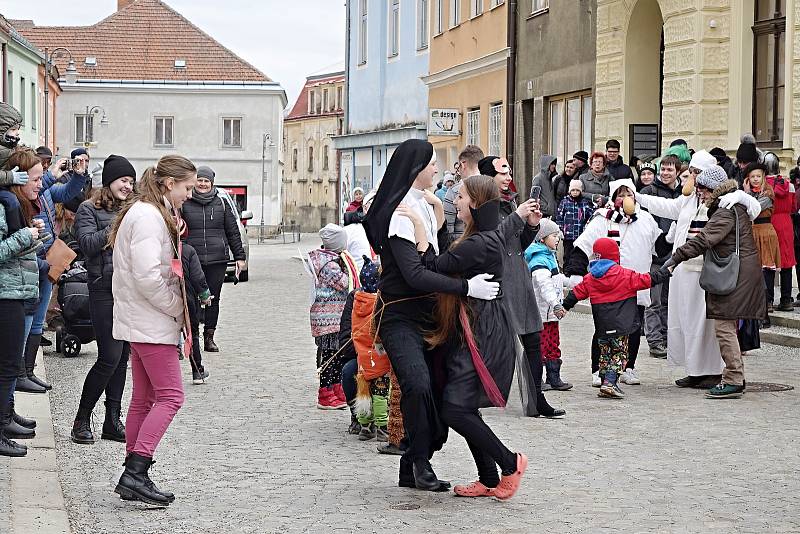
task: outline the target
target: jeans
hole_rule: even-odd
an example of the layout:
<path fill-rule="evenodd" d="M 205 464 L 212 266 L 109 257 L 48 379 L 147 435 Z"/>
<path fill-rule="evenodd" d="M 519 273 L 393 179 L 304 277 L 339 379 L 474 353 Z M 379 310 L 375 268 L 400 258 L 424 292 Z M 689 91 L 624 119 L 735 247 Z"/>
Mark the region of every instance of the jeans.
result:
<path fill-rule="evenodd" d="M 20 354 L 24 352 L 25 338 L 25 316 L 23 300 L 16 300 L 2 299 L 0 303 L 0 357 L 0 430 L 6 427 L 11 421 L 11 404 L 14 394 L 14 386 L 18 372 L 18 365 Z"/>
<path fill-rule="evenodd" d="M 205 307 L 204 316 L 204 331 L 216 329 L 218 321 L 221 292 L 227 267 L 226 263 L 221 263 L 217 264 L 213 264 L 201 265 L 210 291 L 214 297 L 209 305 Z"/>
<path fill-rule="evenodd" d="M 103 393 L 105 390 L 106 408 L 121 407 L 123 393 L 126 380 L 127 367 L 130 351 L 130 346 L 128 342 L 114 339 L 112 332 L 113 326 L 113 299 L 112 292 L 108 289 L 95 289 L 89 284 L 89 292 L 90 312 L 98 349 L 98 358 L 89 371 L 84 382 L 78 412 L 78 418 L 88 418 Z"/>
<path fill-rule="evenodd" d="M 651 301 L 651 305 L 644 310 L 644 328 L 646 337 L 650 347 L 654 347 L 662 344 L 666 345 L 667 341 L 667 331 L 669 280 L 667 280 L 663 283 L 652 287 L 650 291 Z"/>
<path fill-rule="evenodd" d="M 151 458 L 172 420 L 184 402 L 184 395 L 177 347 L 173 345 L 140 343 L 130 343 L 133 386 L 130 404 L 126 420 L 126 453 L 134 453 Z"/>
<path fill-rule="evenodd" d="M 25 358 L 25 351 L 29 334 L 30 334 L 34 316 L 32 315 L 24 315 L 24 330 L 23 332 L 24 336 L 22 350 L 20 356 L 19 364 L 17 374 L 12 383 L 12 388 L 10 394 L 10 399 L 13 403 L 17 377 L 22 375 L 23 372 L 27 373 Z"/>
<path fill-rule="evenodd" d="M 42 334 L 44 330 L 44 324 L 51 297 L 53 286 L 47 277 L 40 278 L 39 291 L 39 303 L 35 312 L 30 333 L 35 334 Z"/>
<path fill-rule="evenodd" d="M 351 359 L 344 364 L 342 371 L 341 382 L 348 404 L 355 400 L 357 389 L 356 387 L 355 376 L 358 370 L 357 359 Z"/>

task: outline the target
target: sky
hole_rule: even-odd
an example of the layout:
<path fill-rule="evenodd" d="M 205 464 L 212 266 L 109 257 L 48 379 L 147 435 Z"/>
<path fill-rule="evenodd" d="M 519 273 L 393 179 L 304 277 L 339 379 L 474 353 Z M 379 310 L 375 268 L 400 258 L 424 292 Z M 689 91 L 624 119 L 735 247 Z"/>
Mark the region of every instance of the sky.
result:
<path fill-rule="evenodd" d="M 163 0 L 172 8 L 238 55 L 281 84 L 287 93 L 288 107 L 292 107 L 308 75 L 343 69 L 345 22 L 344 0 L 295 0 L 288 2 L 276 0 Z M 91 25 L 116 11 L 118 0 L 0 0 L 0 14 L 9 19 L 32 19 L 38 25 Z"/>

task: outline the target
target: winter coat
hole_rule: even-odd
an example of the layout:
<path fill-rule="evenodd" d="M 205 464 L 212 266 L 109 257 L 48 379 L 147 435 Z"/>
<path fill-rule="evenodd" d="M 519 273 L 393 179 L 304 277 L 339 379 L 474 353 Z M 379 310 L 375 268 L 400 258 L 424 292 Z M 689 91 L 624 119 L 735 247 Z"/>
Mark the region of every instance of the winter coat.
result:
<path fill-rule="evenodd" d="M 726 320 L 747 319 L 767 319 L 766 302 L 761 262 L 754 241 L 751 220 L 744 206 L 738 204 L 734 207 L 738 214 L 740 241 L 739 250 L 740 264 L 737 287 L 731 294 L 723 296 L 706 293 L 706 315 L 708 319 Z M 721 257 L 726 257 L 734 252 L 736 243 L 736 217 L 732 209 L 719 209 L 719 197 L 738 188 L 736 181 L 729 180 L 717 188 L 706 202 L 709 209 L 709 219 L 702 231 L 675 251 L 671 258 L 678 264 L 692 258 L 699 256 L 712 249 Z"/>
<path fill-rule="evenodd" d="M 216 194 L 208 201 L 204 201 L 198 198 L 193 198 L 184 203 L 181 211 L 188 230 L 184 240 L 195 248 L 202 265 L 228 263 L 232 251 L 234 260 L 245 260 L 246 257 L 235 215 L 225 200 Z"/>
<path fill-rule="evenodd" d="M 184 243 L 182 246 L 181 255 L 187 296 L 187 300 L 196 301 L 199 296 L 210 290 L 206 278 L 195 249 L 191 245 Z"/>
<path fill-rule="evenodd" d="M 40 209 L 39 213 L 35 218 L 42 220 L 45 226 L 41 233 L 46 233 L 52 235 L 51 239 L 44 243 L 44 246 L 38 249 L 37 253 L 41 258 L 45 258 L 47 253 L 52 245 L 56 236 L 55 229 L 56 220 L 55 204 L 68 202 L 77 196 L 81 194 L 88 176 L 76 173 L 69 173 L 67 183 L 53 182 L 48 188 L 40 190 L 38 201 Z"/>
<path fill-rule="evenodd" d="M 357 289 L 350 292 L 347 297 L 340 320 L 340 327 L 338 336 L 340 351 L 341 349 L 340 358 L 344 362 L 357 359 L 357 355 L 354 344 L 352 342 L 353 326 L 352 328 L 353 312 L 353 307 L 355 295 L 359 290 Z"/>
<path fill-rule="evenodd" d="M 113 250 L 107 246 L 109 233 L 118 212 L 110 212 L 104 209 L 98 209 L 92 200 L 87 200 L 80 205 L 76 214 L 75 225 L 77 232 L 79 247 L 85 258 L 84 266 L 87 271 L 89 283 L 95 287 L 111 290 L 113 270 Z"/>
<path fill-rule="evenodd" d="M 459 238 L 464 233 L 465 227 L 463 221 L 457 218 L 457 213 L 455 205 L 455 201 L 463 182 L 459 181 L 448 189 L 443 204 L 446 222 L 445 225 L 448 236 L 448 241 L 452 242 Z"/>
<path fill-rule="evenodd" d="M 11 205 L 16 199 L 8 198 L 14 195 L 7 191 L 0 191 L 7 198 L 9 202 L 0 202 L 0 299 L 7 300 L 19 300 L 38 299 L 39 291 L 39 272 L 35 251 L 20 255 L 20 253 L 32 247 L 34 243 L 33 235 L 27 227 L 23 227 L 12 233 L 9 233 L 9 219 L 14 216 L 5 209 L 8 204 L 10 210 L 14 209 Z M 21 222 L 21 214 L 17 215 Z"/>
<path fill-rule="evenodd" d="M 580 196 L 577 200 L 567 196 L 560 201 L 555 220 L 564 235 L 564 239 L 573 241 L 578 238 L 591 218 L 594 211 L 593 203 Z"/>
<path fill-rule="evenodd" d="M 313 338 L 329 334 L 339 333 L 341 316 L 348 296 L 349 288 L 349 278 L 347 272 L 342 268 L 340 254 L 322 249 L 317 249 L 309 253 L 309 263 L 315 277 L 315 298 L 310 310 L 310 321 Z"/>
<path fill-rule="evenodd" d="M 352 200 L 354 201 L 351 201 L 346 209 L 346 212 L 350 212 L 361 211 L 363 212 L 362 205 L 362 201 L 358 201 Z"/>
<path fill-rule="evenodd" d="M 612 178 L 607 169 L 604 169 L 602 176 L 595 176 L 591 170 L 585 173 L 580 175 L 580 179 L 583 183 L 584 189 L 583 197 L 594 203 L 598 195 L 604 197 L 603 204 L 609 195 L 609 184 Z"/>
<path fill-rule="evenodd" d="M 0 110 L 0 168 L 2 168 L 8 160 L 13 152 L 14 148 L 3 145 L 1 142 L 7 131 L 13 127 L 22 125 L 23 121 L 23 117 L 18 110 L 12 107 L 3 106 Z M 0 170 L 0 185 L 9 185 L 13 184 L 13 172 L 10 170 Z"/>
<path fill-rule="evenodd" d="M 794 231 L 791 214 L 796 212 L 795 199 L 795 193 L 791 191 L 789 182 L 780 176 L 768 176 L 767 181 L 772 187 L 775 195 L 774 204 L 774 209 L 771 220 L 773 226 L 776 232 L 778 239 L 781 259 L 780 264 L 780 269 L 790 269 L 796 265 Z"/>
<path fill-rule="evenodd" d="M 654 196 L 662 198 L 673 199 L 680 197 L 682 195 L 680 186 L 679 185 L 672 189 L 667 186 L 657 177 L 651 185 L 643 187 L 640 194 Z M 662 233 L 666 235 L 669 231 L 672 224 L 677 220 L 653 215 L 653 218 L 660 228 Z M 659 264 L 663 264 L 669 257 L 669 255 L 659 257 L 654 255 L 654 263 Z"/>
<path fill-rule="evenodd" d="M 550 155 L 545 155 L 540 158 L 540 168 L 539 173 L 533 178 L 532 185 L 541 187 L 540 202 L 540 209 L 545 217 L 552 217 L 556 211 L 557 205 L 555 199 L 553 184 L 553 177 L 550 172 L 549 167 L 557 161 L 557 158 Z"/>
<path fill-rule="evenodd" d="M 569 195 L 569 185 L 571 180 L 580 178 L 574 173 L 571 177 L 564 172 L 553 179 L 553 189 L 555 201 L 555 205 L 558 206 L 563 198 Z"/>
<path fill-rule="evenodd" d="M 618 156 L 615 161 L 607 163 L 606 168 L 613 180 L 628 178 L 632 180 L 634 179 L 633 173 L 631 167 L 624 162 L 622 156 Z"/>
<path fill-rule="evenodd" d="M 184 322 L 184 302 L 181 288 L 182 280 L 172 271 L 172 262 L 176 255 L 176 245 L 158 207 L 143 201 L 137 201 L 127 212 L 118 228 L 113 250 L 113 260 L 112 291 L 114 299 L 113 314 L 113 337 L 118 340 L 143 343 L 177 345 L 180 338 L 179 334 Z"/>
<path fill-rule="evenodd" d="M 525 258 L 532 275 L 532 279 L 539 311 L 543 322 L 559 321 L 555 314 L 555 308 L 563 304 L 564 277 L 559 271 L 554 252 L 541 242 L 536 242 L 526 249 Z"/>

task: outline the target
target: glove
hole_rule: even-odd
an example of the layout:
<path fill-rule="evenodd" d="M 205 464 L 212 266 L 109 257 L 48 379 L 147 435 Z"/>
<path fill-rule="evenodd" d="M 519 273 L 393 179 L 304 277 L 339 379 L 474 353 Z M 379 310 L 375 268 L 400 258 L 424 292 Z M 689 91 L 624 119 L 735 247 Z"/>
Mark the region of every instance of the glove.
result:
<path fill-rule="evenodd" d="M 475 276 L 468 280 L 468 296 L 474 298 L 485 300 L 494 300 L 497 296 L 499 292 L 499 283 L 488 281 L 494 276 L 486 273 L 483 273 Z"/>
<path fill-rule="evenodd" d="M 739 203 L 744 203 L 745 201 L 744 197 L 750 197 L 743 190 L 737 190 L 730 193 L 724 195 L 720 197 L 719 207 L 725 209 L 729 209 L 733 206 Z"/>
<path fill-rule="evenodd" d="M 665 238 L 667 242 L 674 245 L 675 241 L 675 236 L 677 229 L 676 222 L 673 221 L 671 224 L 669 229 Z"/>
<path fill-rule="evenodd" d="M 29 179 L 28 173 L 25 171 L 19 171 L 16 165 L 11 171 L 13 176 L 12 183 L 14 185 L 25 185 L 28 183 Z"/>
<path fill-rule="evenodd" d="M 584 278 L 578 275 L 572 275 L 565 280 L 565 284 L 564 284 L 567 289 L 572 289 L 581 282 Z"/>

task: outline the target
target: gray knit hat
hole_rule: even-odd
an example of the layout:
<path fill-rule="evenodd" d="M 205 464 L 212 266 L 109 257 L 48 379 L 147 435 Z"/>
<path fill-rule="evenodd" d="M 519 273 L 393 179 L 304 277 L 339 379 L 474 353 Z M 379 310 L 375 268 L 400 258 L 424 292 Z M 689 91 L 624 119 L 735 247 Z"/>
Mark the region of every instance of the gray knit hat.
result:
<path fill-rule="evenodd" d="M 329 223 L 319 231 L 322 242 L 325 249 L 334 252 L 342 252 L 347 246 L 348 241 L 346 231 L 342 227 L 332 223 Z"/>
<path fill-rule="evenodd" d="M 714 165 L 702 171 L 696 179 L 697 184 L 705 187 L 713 191 L 729 179 L 724 169 L 716 165 Z"/>
<path fill-rule="evenodd" d="M 213 185 L 215 177 L 215 172 L 210 167 L 206 166 L 199 166 L 197 169 L 197 174 L 198 178 L 203 178 L 208 179 Z"/>
<path fill-rule="evenodd" d="M 557 224 L 550 219 L 544 218 L 540 221 L 540 227 L 538 232 L 535 237 L 535 242 L 541 242 L 549 236 L 553 234 L 560 234 L 560 230 Z"/>

